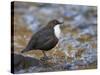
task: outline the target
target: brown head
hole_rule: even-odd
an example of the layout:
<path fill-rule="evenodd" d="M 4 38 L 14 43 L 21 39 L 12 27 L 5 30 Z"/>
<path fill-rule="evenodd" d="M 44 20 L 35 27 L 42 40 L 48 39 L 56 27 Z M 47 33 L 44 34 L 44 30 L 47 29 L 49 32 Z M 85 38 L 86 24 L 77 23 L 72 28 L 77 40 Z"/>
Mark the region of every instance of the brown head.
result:
<path fill-rule="evenodd" d="M 51 20 L 48 24 L 47 26 L 50 28 L 52 28 L 57 25 L 59 24 L 63 24 L 63 22 L 59 22 L 59 21 L 55 19 L 56 20 Z"/>

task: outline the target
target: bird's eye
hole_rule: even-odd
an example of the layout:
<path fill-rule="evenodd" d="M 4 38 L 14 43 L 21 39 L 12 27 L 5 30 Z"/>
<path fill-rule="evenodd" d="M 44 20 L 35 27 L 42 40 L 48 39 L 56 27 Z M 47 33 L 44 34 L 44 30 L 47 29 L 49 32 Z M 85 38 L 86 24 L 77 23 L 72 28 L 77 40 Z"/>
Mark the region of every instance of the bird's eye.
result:
<path fill-rule="evenodd" d="M 57 24 L 57 21 L 55 21 L 55 24 Z"/>

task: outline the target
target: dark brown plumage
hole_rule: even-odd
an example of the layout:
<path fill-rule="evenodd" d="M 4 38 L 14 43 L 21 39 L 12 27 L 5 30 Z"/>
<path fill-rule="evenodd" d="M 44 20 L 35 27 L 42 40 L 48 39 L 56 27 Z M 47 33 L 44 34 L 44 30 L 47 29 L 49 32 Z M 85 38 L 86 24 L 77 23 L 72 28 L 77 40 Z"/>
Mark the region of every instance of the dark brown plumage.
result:
<path fill-rule="evenodd" d="M 24 50 L 21 51 L 22 53 L 33 50 L 41 50 L 43 53 L 45 57 L 46 55 L 44 51 L 47 51 L 55 47 L 58 42 L 58 40 L 54 33 L 54 26 L 56 26 L 58 24 L 63 24 L 61 23 L 60 22 L 56 20 L 53 20 L 49 22 L 47 26 L 41 29 L 32 36 L 27 46 Z"/>

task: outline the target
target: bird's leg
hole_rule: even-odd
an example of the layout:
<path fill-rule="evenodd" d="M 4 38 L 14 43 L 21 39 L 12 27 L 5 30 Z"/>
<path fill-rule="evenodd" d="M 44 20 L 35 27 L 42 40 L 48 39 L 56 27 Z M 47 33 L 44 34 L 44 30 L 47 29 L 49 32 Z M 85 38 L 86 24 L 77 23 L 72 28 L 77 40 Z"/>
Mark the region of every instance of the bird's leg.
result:
<path fill-rule="evenodd" d="M 45 51 L 42 51 L 43 55 L 44 53 L 44 58 L 43 56 L 40 60 L 44 61 L 52 59 L 50 58 L 46 55 Z"/>
<path fill-rule="evenodd" d="M 45 52 L 46 51 L 42 51 L 43 55 L 44 53 L 44 58 L 47 58 L 47 56 Z"/>
<path fill-rule="evenodd" d="M 45 52 L 46 51 L 42 51 L 42 52 L 44 55 L 45 56 L 40 59 L 44 61 L 49 60 L 49 58 L 48 57 Z"/>

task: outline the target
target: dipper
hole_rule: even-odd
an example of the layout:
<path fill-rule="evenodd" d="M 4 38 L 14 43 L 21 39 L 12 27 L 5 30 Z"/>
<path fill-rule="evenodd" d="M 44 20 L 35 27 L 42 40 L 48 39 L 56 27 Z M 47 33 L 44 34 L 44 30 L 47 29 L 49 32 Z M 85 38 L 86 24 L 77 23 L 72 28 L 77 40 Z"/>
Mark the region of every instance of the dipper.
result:
<path fill-rule="evenodd" d="M 58 21 L 58 20 L 53 20 L 51 21 L 44 27 L 34 34 L 31 38 L 26 48 L 21 51 L 21 53 L 22 53 L 33 50 L 41 50 L 43 53 L 45 58 L 46 57 L 47 57 L 45 53 L 45 51 L 51 50 L 51 49 L 55 47 L 58 42 L 58 39 L 59 41 L 61 31 L 60 30 L 60 25 L 63 23 Z"/>

